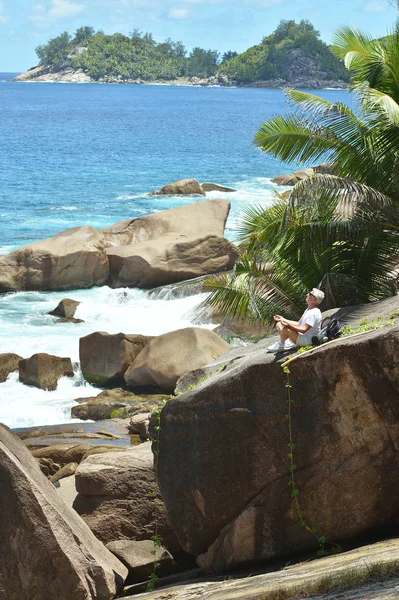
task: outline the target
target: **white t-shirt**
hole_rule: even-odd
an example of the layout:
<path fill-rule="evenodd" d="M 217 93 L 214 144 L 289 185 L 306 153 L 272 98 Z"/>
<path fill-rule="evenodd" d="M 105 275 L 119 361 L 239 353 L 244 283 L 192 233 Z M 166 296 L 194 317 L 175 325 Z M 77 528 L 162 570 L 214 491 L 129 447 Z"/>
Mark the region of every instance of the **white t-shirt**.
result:
<path fill-rule="evenodd" d="M 320 334 L 320 328 L 322 317 L 320 309 L 316 307 L 311 309 L 307 308 L 303 314 L 300 321 L 300 326 L 302 327 L 308 324 L 311 326 L 306 332 L 306 334 L 299 334 L 302 335 L 310 335 L 312 336 Z"/>

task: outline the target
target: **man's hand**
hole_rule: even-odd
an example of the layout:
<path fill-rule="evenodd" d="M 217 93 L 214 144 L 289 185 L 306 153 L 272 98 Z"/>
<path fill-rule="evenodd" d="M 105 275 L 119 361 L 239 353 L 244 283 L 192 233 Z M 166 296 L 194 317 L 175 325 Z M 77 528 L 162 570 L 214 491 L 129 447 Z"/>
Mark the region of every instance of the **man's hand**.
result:
<path fill-rule="evenodd" d="M 286 319 L 282 318 L 280 318 L 280 323 L 284 326 L 288 326 L 288 323 Z"/>
<path fill-rule="evenodd" d="M 281 322 L 282 318 L 283 320 L 282 316 L 278 315 L 274 315 L 273 317 L 275 321 L 280 322 Z"/>

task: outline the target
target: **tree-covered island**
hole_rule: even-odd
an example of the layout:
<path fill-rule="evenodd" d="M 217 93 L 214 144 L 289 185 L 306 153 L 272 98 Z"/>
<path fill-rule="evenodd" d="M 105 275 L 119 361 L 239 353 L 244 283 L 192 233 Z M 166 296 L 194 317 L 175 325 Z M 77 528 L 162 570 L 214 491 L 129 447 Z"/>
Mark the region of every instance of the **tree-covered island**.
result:
<path fill-rule="evenodd" d="M 268 87 L 283 87 L 287 85 L 294 87 L 346 87 L 348 76 L 343 64 L 332 52 L 309 21 L 282 20 L 275 31 L 271 35 L 264 37 L 260 44 L 251 47 L 239 55 L 236 51 L 227 51 L 222 55 L 216 50 L 194 47 L 189 53 L 181 41 L 175 42 L 169 38 L 160 43 L 156 42 L 151 33 L 144 33 L 136 29 L 127 36 L 120 33 L 108 35 L 89 26 L 79 27 L 74 35 L 64 32 L 36 48 L 39 65 L 18 76 L 16 80 L 87 81 L 136 83 L 189 81 L 194 84 L 253 85 Z"/>

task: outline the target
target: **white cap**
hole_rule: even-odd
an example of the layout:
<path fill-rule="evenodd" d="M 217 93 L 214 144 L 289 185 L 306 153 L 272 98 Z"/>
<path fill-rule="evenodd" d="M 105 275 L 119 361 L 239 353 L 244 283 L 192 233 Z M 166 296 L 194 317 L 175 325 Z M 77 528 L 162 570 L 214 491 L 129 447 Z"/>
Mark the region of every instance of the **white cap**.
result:
<path fill-rule="evenodd" d="M 312 291 L 312 295 L 317 299 L 317 303 L 320 304 L 323 300 L 325 296 L 324 292 L 316 288 L 313 288 Z"/>

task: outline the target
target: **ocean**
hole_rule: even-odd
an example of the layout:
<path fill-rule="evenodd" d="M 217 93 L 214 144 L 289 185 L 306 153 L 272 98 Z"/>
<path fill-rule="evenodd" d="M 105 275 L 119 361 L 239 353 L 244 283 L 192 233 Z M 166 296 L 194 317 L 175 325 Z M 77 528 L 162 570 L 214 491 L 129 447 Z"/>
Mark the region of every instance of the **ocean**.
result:
<path fill-rule="evenodd" d="M 262 153 L 254 145 L 252 140 L 261 123 L 275 114 L 285 114 L 291 109 L 282 90 L 272 89 L 106 84 L 14 83 L 9 81 L 13 74 L 0 73 L 0 219 L 0 254 L 4 254 L 28 243 L 52 236 L 65 229 L 81 225 L 104 227 L 123 219 L 134 218 L 199 200 L 191 197 L 150 197 L 150 192 L 168 183 L 187 177 L 219 183 L 237 189 L 233 194 L 209 193 L 208 197 L 227 197 L 232 205 L 225 236 L 233 241 L 242 209 L 253 204 L 268 206 L 273 198 L 272 177 L 296 169 Z M 15 372 L 0 386 L 0 421 L 11 427 L 18 427 L 69 422 L 74 399 L 96 395 L 101 391 L 83 382 L 78 362 L 79 337 L 98 330 L 156 335 L 193 324 L 192 309 L 203 299 L 202 295 L 170 299 L 151 297 L 144 290 L 102 288 L 66 292 L 22 292 L 0 295 L 0 353 L 15 352 L 26 358 L 40 351 L 71 357 L 75 364 L 75 378 L 62 378 L 56 391 L 49 392 L 21 385 Z M 65 296 L 81 301 L 76 316 L 86 322 L 79 324 L 57 324 L 47 313 Z M 354 100 L 348 92 L 341 90 L 316 90 L 316 94 L 352 105 Z M 202 322 L 201 326 L 212 328 L 211 324 Z"/>

